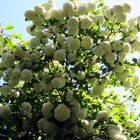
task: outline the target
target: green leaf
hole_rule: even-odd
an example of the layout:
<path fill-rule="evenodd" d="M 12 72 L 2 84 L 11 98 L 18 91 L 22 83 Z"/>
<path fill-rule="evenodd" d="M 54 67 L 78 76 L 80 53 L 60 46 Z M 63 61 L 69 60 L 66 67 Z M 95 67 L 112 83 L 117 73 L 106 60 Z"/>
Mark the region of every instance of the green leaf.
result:
<path fill-rule="evenodd" d="M 5 26 L 5 30 L 11 30 L 15 27 L 11 24 L 7 24 L 9 25 Z"/>
<path fill-rule="evenodd" d="M 4 38 L 6 44 L 7 44 L 10 49 L 14 49 L 15 45 L 15 44 L 12 39 L 11 39 L 7 37 Z"/>
<path fill-rule="evenodd" d="M 17 39 L 22 40 L 22 35 L 17 33 L 13 33 L 12 36 L 13 37 Z"/>

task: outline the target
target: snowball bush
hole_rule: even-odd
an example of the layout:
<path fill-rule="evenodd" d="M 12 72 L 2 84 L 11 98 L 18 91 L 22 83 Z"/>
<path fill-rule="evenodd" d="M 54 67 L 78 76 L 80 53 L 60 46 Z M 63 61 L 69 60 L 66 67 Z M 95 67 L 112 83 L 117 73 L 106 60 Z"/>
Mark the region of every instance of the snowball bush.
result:
<path fill-rule="evenodd" d="M 135 114 L 134 103 L 138 101 L 140 97 L 140 89 L 139 76 L 136 75 L 137 70 L 140 66 L 140 58 L 136 57 L 140 50 L 140 40 L 139 36 L 140 28 L 140 16 L 127 20 L 128 15 L 131 11 L 131 5 L 125 3 L 112 6 L 107 6 L 103 0 L 83 3 L 77 0 L 66 0 L 60 9 L 57 8 L 54 0 L 49 0 L 45 3 L 34 7 L 33 9 L 25 11 L 25 19 L 29 24 L 26 30 L 31 35 L 31 39 L 27 40 L 23 40 L 20 34 L 5 35 L 5 30 L 13 28 L 10 24 L 5 28 L 0 27 L 0 60 L 0 139 L 16 140 L 20 139 L 41 140 L 136 140 L 140 139 L 140 115 Z M 122 90 L 117 91 L 118 88 Z"/>

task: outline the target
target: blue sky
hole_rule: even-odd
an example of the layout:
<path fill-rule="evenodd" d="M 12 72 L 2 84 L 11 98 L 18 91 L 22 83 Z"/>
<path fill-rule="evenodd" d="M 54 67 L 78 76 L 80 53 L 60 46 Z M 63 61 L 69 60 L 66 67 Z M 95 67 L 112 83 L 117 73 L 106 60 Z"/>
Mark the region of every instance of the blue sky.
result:
<path fill-rule="evenodd" d="M 13 24 L 15 26 L 14 30 L 11 31 L 14 33 L 20 33 L 22 34 L 24 39 L 26 39 L 30 37 L 26 32 L 26 28 L 28 23 L 26 21 L 25 23 L 24 13 L 26 10 L 31 9 L 35 6 L 46 2 L 46 0 L 1 0 L 0 7 L 0 23 L 4 26 L 8 24 Z M 116 4 L 121 4 L 125 2 L 130 3 L 132 6 L 132 11 L 130 15 L 129 14 L 129 18 L 134 17 L 138 17 L 136 16 L 140 15 L 140 7 L 139 9 L 140 4 L 140 0 L 105 0 L 106 4 L 110 6 L 112 6 Z M 57 6 L 57 7 L 61 7 L 65 0 L 56 0 Z M 140 113 L 140 106 L 139 108 L 140 102 L 136 104 L 137 109 L 138 110 L 136 111 Z M 80 0 L 84 2 L 89 1 L 94 1 L 92 0 Z M 10 34 L 12 32 L 5 32 L 6 34 Z"/>

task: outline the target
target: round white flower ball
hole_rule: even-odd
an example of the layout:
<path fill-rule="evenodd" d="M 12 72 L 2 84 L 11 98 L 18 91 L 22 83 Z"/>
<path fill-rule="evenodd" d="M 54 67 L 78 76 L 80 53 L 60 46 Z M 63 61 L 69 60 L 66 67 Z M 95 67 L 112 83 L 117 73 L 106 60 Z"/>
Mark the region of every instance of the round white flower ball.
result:
<path fill-rule="evenodd" d="M 61 45 L 65 42 L 66 38 L 64 34 L 57 34 L 57 40 Z"/>
<path fill-rule="evenodd" d="M 55 119 L 61 122 L 68 120 L 70 116 L 70 110 L 66 105 L 62 103 L 63 104 L 60 104 L 56 107 L 54 111 L 54 115 Z"/>
<path fill-rule="evenodd" d="M 47 120 L 48 119 L 44 117 L 40 119 L 37 123 L 38 129 L 43 130 L 44 126 L 44 124 Z"/>
<path fill-rule="evenodd" d="M 126 22 L 127 18 L 127 17 L 126 13 L 123 13 L 117 16 L 117 21 L 121 23 L 122 22 Z"/>
<path fill-rule="evenodd" d="M 30 40 L 30 44 L 31 48 L 35 48 L 39 46 L 40 42 L 41 41 L 37 38 L 33 38 Z"/>
<path fill-rule="evenodd" d="M 12 72 L 12 76 L 15 78 L 19 78 L 21 73 L 20 69 L 19 68 L 15 68 Z"/>
<path fill-rule="evenodd" d="M 74 36 L 78 35 L 79 31 L 79 27 L 78 26 L 74 26 L 72 27 L 68 27 L 67 29 L 69 34 Z"/>
<path fill-rule="evenodd" d="M 30 103 L 26 102 L 23 102 L 21 105 L 21 111 L 25 112 L 30 113 L 32 109 L 32 105 L 31 107 Z"/>
<path fill-rule="evenodd" d="M 109 42 L 108 41 L 105 41 L 101 42 L 100 46 L 103 50 L 104 54 L 105 53 L 111 52 L 111 46 Z"/>
<path fill-rule="evenodd" d="M 6 96 L 10 94 L 12 90 L 11 87 L 8 86 L 8 85 L 4 85 L 0 87 L 0 94 L 4 96 Z"/>
<path fill-rule="evenodd" d="M 11 78 L 8 82 L 8 85 L 12 88 L 16 86 L 19 82 L 19 79 L 12 78 L 12 80 Z"/>
<path fill-rule="evenodd" d="M 45 10 L 48 11 L 54 8 L 55 8 L 55 0 L 48 0 L 46 4 L 47 5 L 44 5 Z"/>
<path fill-rule="evenodd" d="M 90 11 L 95 11 L 96 5 L 95 3 L 89 2 L 87 4 L 87 10 Z"/>
<path fill-rule="evenodd" d="M 25 11 L 24 17 L 25 16 L 28 20 L 34 20 L 36 15 L 34 10 L 29 10 Z"/>
<path fill-rule="evenodd" d="M 9 53 L 11 52 L 8 52 L 4 53 L 3 57 L 4 57 L 4 60 L 8 66 L 12 66 L 14 64 L 15 58 L 14 54 Z M 3 58 L 2 58 L 2 59 L 3 59 Z"/>
<path fill-rule="evenodd" d="M 57 127 L 54 123 L 47 121 L 45 121 L 43 127 L 43 131 L 49 134 L 54 135 L 57 131 Z"/>
<path fill-rule="evenodd" d="M 112 17 L 112 9 L 108 7 L 105 9 L 104 8 L 103 14 L 106 18 L 111 19 L 112 19 L 113 15 Z"/>
<path fill-rule="evenodd" d="M 59 20 L 62 20 L 65 16 L 65 14 L 63 10 L 61 9 L 52 9 L 50 12 L 51 19 L 52 18 Z"/>
<path fill-rule="evenodd" d="M 99 24 L 100 25 L 104 23 L 104 16 L 101 14 L 100 14 L 96 16 L 95 17 L 93 21 L 97 23 L 95 24 Z"/>
<path fill-rule="evenodd" d="M 2 106 L 1 109 L 1 113 L 0 114 L 2 118 L 6 120 L 10 118 L 12 114 L 12 111 L 9 106 Z"/>
<path fill-rule="evenodd" d="M 103 48 L 102 46 L 96 46 L 94 49 L 94 54 L 98 57 L 99 57 L 103 56 L 106 52 Z"/>
<path fill-rule="evenodd" d="M 68 1 L 64 3 L 63 6 L 63 11 L 67 13 L 67 14 L 72 11 L 74 11 L 74 6 L 73 2 L 69 1 Z"/>
<path fill-rule="evenodd" d="M 86 14 L 88 10 L 86 5 L 84 4 L 79 4 L 77 8 L 77 11 L 78 15 L 86 15 Z"/>
<path fill-rule="evenodd" d="M 123 13 L 123 7 L 120 5 L 115 5 L 114 7 L 113 5 L 112 11 L 115 16 L 117 16 Z"/>
<path fill-rule="evenodd" d="M 109 119 L 109 115 L 108 111 L 104 110 L 103 110 L 99 112 L 98 111 L 96 118 L 98 121 L 105 121 Z"/>
<path fill-rule="evenodd" d="M 74 62 L 76 59 L 76 53 L 72 52 L 74 53 L 69 53 L 67 56 L 67 60 L 70 62 Z"/>
<path fill-rule="evenodd" d="M 73 16 L 74 17 L 70 17 L 67 21 L 67 26 L 70 27 L 78 26 L 79 24 L 79 19 L 77 17 Z"/>
<path fill-rule="evenodd" d="M 53 59 L 59 61 L 64 61 L 66 57 L 65 50 L 61 49 L 59 50 L 58 50 L 54 52 L 54 56 Z"/>
<path fill-rule="evenodd" d="M 36 15 L 42 15 L 44 11 L 44 7 L 40 5 L 41 6 L 35 6 L 34 9 Z"/>
<path fill-rule="evenodd" d="M 90 49 L 93 45 L 93 39 L 89 36 L 84 36 L 81 43 L 81 46 L 86 49 Z"/>
<path fill-rule="evenodd" d="M 14 55 L 21 59 L 23 58 L 25 53 L 24 52 L 22 48 L 18 46 L 17 46 L 14 52 Z"/>
<path fill-rule="evenodd" d="M 24 81 L 28 81 L 32 80 L 33 76 L 33 74 L 31 70 L 25 69 L 21 72 L 21 79 Z"/>
<path fill-rule="evenodd" d="M 119 58 L 119 62 L 124 62 L 126 60 L 126 56 L 127 54 L 123 52 L 119 52 L 118 57 Z"/>
<path fill-rule="evenodd" d="M 123 12 L 128 13 L 130 13 L 132 8 L 131 9 L 131 5 L 127 3 L 125 3 L 121 6 L 123 6 Z"/>
<path fill-rule="evenodd" d="M 73 16 L 74 17 L 70 17 L 67 22 L 67 29 L 69 34 L 72 35 L 77 35 L 79 31 L 79 19 L 78 18 Z"/>
<path fill-rule="evenodd" d="M 53 111 L 54 105 L 51 103 L 46 102 L 46 103 L 43 104 L 42 108 L 42 112 L 45 117 L 49 117 L 51 114 L 52 109 Z"/>
<path fill-rule="evenodd" d="M 108 52 L 107 54 L 106 52 L 105 58 L 106 62 L 110 63 L 108 64 L 113 64 L 114 63 L 116 58 L 114 53 L 110 52 Z"/>
<path fill-rule="evenodd" d="M 55 47 L 52 45 L 46 45 L 44 49 L 44 54 L 48 57 L 52 57 L 53 56 L 55 51 Z"/>
<path fill-rule="evenodd" d="M 113 50 L 116 51 L 121 51 L 121 50 L 123 47 L 122 42 L 120 40 L 116 40 L 118 41 L 115 41 L 112 45 Z"/>
<path fill-rule="evenodd" d="M 81 107 L 80 103 L 75 100 L 70 103 L 71 107 L 71 111 L 74 115 L 75 114 L 79 116 L 81 111 Z"/>
<path fill-rule="evenodd" d="M 62 77 L 55 77 L 51 82 L 51 84 L 53 88 L 58 88 L 56 89 L 62 88 L 65 84 L 65 79 Z"/>
<path fill-rule="evenodd" d="M 78 50 L 80 46 L 80 42 L 77 38 L 71 37 L 70 37 L 66 40 L 68 48 L 68 49 L 72 51 L 77 51 Z"/>
<path fill-rule="evenodd" d="M 82 15 L 84 16 L 80 16 L 81 28 L 86 29 L 90 29 L 91 28 L 93 24 L 93 20 L 87 15 Z"/>

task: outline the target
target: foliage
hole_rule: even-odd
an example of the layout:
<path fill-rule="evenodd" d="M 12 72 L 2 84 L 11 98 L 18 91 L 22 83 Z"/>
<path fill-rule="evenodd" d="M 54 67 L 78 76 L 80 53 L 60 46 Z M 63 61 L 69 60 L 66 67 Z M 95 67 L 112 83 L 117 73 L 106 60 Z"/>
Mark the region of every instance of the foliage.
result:
<path fill-rule="evenodd" d="M 140 125 L 139 116 L 135 115 L 134 110 L 129 111 L 129 101 L 136 102 L 140 96 L 140 90 L 139 77 L 135 75 L 135 71 L 140 65 L 140 59 L 135 57 L 135 53 L 140 51 L 140 42 L 138 35 L 140 28 L 140 17 L 127 20 L 127 15 L 131 10 L 131 6 L 127 4 L 120 5 L 116 5 L 112 7 L 108 7 L 103 1 L 91 3 L 82 3 L 78 1 L 66 1 L 61 9 L 56 9 L 53 1 L 49 0 L 47 3 L 37 6 L 32 10 L 27 10 L 25 13 L 26 21 L 30 22 L 27 31 L 33 38 L 29 41 L 23 41 L 21 34 L 12 34 L 10 37 L 1 32 L 0 37 L 0 78 L 4 81 L 0 88 L 0 139 L 19 140 L 19 139 L 38 140 L 116 140 L 140 140 Z M 121 93 L 116 93 L 115 87 L 124 88 L 127 94 Z M 13 29 L 13 25 L 9 25 L 4 28 L 8 30 Z M 132 56 L 132 59 L 127 56 Z"/>

